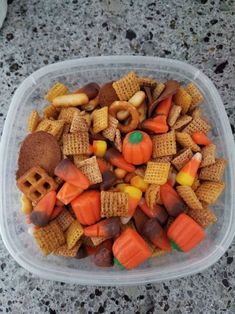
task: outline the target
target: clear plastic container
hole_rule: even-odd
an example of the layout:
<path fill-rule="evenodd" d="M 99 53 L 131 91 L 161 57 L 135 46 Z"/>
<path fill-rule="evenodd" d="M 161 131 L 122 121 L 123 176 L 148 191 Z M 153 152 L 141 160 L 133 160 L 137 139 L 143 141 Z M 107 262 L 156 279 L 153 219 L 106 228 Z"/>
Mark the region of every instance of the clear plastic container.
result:
<path fill-rule="evenodd" d="M 223 255 L 231 243 L 235 232 L 235 221 L 234 200 L 235 156 L 234 143 L 228 119 L 221 99 L 213 83 L 199 70 L 192 66 L 179 61 L 154 57 L 112 56 L 70 60 L 46 66 L 30 75 L 18 88 L 12 100 L 4 128 L 1 145 L 0 173 L 1 181 L 1 201 L 0 224 L 2 238 L 9 252 L 19 264 L 29 271 L 41 277 L 48 279 L 80 284 L 95 285 L 125 285 L 142 284 L 172 279 L 200 272 L 213 264 Z M 100 83 L 115 79 L 133 69 L 139 74 L 161 79 L 171 78 L 184 82 L 193 81 L 201 91 L 205 99 L 203 106 L 205 114 L 213 126 L 211 137 L 217 145 L 219 156 L 228 159 L 229 163 L 225 175 L 226 187 L 225 191 L 213 208 L 218 218 L 218 222 L 207 230 L 206 239 L 194 250 L 186 254 L 176 252 L 157 258 L 152 258 L 136 269 L 129 271 L 118 268 L 118 266 L 108 269 L 97 268 L 88 258 L 84 260 L 69 259 L 53 256 L 43 257 L 33 239 L 27 232 L 28 227 L 25 223 L 23 214 L 19 211 L 20 205 L 19 200 L 20 194 L 16 187 L 15 180 L 15 174 L 20 143 L 27 133 L 27 118 L 30 111 L 35 108 L 40 110 L 47 104 L 42 98 L 50 86 L 57 81 L 63 82 L 72 89 L 91 81 L 96 81 Z"/>

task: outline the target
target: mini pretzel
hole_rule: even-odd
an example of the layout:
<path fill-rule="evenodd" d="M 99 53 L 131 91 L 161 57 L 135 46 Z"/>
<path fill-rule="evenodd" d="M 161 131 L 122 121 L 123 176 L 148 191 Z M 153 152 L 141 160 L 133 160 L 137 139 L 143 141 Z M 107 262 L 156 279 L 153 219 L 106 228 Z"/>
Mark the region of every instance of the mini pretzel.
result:
<path fill-rule="evenodd" d="M 131 118 L 129 124 L 125 125 L 124 125 L 119 122 L 118 127 L 122 133 L 127 133 L 137 128 L 137 126 L 139 122 L 139 116 L 138 112 L 134 106 L 129 103 L 125 101 L 115 101 L 109 108 L 109 112 L 112 116 L 116 118 L 118 112 L 123 111 L 128 111 Z"/>

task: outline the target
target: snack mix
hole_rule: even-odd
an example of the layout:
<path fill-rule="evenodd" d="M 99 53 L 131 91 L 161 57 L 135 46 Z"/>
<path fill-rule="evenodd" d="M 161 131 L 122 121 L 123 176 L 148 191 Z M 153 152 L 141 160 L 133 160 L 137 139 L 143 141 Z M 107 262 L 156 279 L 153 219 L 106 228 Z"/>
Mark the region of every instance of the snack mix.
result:
<path fill-rule="evenodd" d="M 17 185 L 21 193 L 22 213 L 39 248 L 44 255 L 52 254 L 60 257 L 81 259 L 89 256 L 98 267 L 108 267 L 113 266 L 130 269 L 134 268 L 150 258 L 157 258 L 174 250 L 187 252 L 195 248 L 205 237 L 205 229 L 216 222 L 217 218 L 210 207 L 216 203 L 224 188 L 223 176 L 227 161 L 216 156 L 216 146 L 208 136 L 211 126 L 202 114 L 204 98 L 199 89 L 191 82 L 185 86 L 174 80 L 162 82 L 149 77 L 141 77 L 132 71 L 115 81 L 106 82 L 101 86 L 92 82 L 71 92 L 62 82 L 55 83 L 43 98 L 48 102 L 41 113 L 33 109 L 28 118 L 28 134 L 22 143 L 20 148 L 16 176 Z"/>

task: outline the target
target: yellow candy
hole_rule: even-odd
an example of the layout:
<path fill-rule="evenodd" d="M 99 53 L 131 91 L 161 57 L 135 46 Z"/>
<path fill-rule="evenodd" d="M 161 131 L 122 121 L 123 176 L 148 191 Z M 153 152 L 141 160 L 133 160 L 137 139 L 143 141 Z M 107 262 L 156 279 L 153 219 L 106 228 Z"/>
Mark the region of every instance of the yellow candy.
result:
<path fill-rule="evenodd" d="M 32 205 L 31 201 L 23 194 L 21 196 L 21 205 L 22 205 L 21 209 L 22 213 L 26 214 L 26 215 L 31 213 L 33 208 Z"/>
<path fill-rule="evenodd" d="M 116 187 L 120 192 L 124 192 L 125 188 L 130 185 L 123 183 L 121 183 L 116 186 Z"/>
<path fill-rule="evenodd" d="M 127 173 L 128 172 L 120 168 L 116 168 L 114 171 L 115 176 L 119 179 L 123 179 L 126 175 Z"/>
<path fill-rule="evenodd" d="M 184 186 L 192 186 L 193 183 L 195 178 L 188 174 L 189 173 L 179 172 L 176 177 L 176 179 L 177 183 L 178 183 Z"/>
<path fill-rule="evenodd" d="M 124 187 L 124 192 L 128 194 L 131 198 L 134 198 L 140 200 L 142 196 L 142 191 L 139 189 L 133 186 L 129 185 L 128 185 Z"/>
<path fill-rule="evenodd" d="M 105 155 L 107 148 L 107 143 L 105 141 L 101 140 L 95 140 L 94 142 L 93 140 L 93 145 L 94 155 L 98 157 L 103 157 Z"/>
<path fill-rule="evenodd" d="M 147 188 L 148 188 L 149 184 L 145 182 L 143 178 L 137 175 L 138 176 L 134 176 L 131 180 L 130 182 L 132 186 L 133 186 L 141 190 L 142 192 L 146 192 Z"/>

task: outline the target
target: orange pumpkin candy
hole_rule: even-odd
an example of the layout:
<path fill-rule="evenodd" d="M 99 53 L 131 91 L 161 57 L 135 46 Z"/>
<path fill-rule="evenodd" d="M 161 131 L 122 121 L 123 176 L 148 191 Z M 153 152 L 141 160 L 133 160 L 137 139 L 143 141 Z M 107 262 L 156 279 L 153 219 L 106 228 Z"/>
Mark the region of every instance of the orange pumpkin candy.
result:
<path fill-rule="evenodd" d="M 152 153 L 152 141 L 148 134 L 142 131 L 134 131 L 127 134 L 124 139 L 122 152 L 125 159 L 128 162 L 135 165 L 139 165 L 145 163 L 149 160 L 150 160 Z"/>

